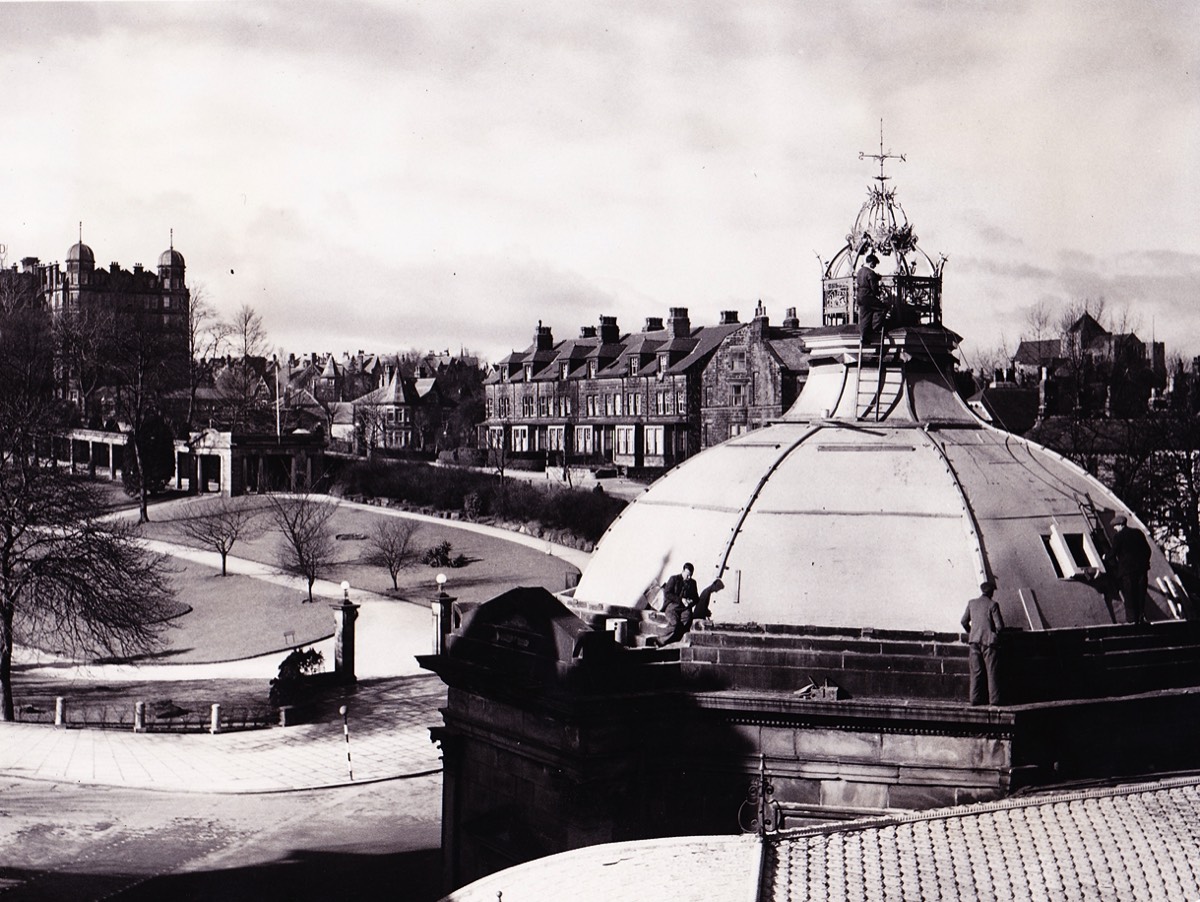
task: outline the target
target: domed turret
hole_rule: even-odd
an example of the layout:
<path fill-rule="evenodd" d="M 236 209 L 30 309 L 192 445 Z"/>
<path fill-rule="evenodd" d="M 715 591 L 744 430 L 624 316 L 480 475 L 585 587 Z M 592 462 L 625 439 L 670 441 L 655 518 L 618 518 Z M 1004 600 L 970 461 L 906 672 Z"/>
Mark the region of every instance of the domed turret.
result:
<path fill-rule="evenodd" d="M 182 290 L 185 285 L 185 263 L 183 255 L 173 247 L 173 230 L 172 228 L 170 247 L 160 255 L 158 262 L 158 275 L 163 288 L 172 291 Z"/>
<path fill-rule="evenodd" d="M 82 242 L 78 242 L 71 247 L 68 251 L 66 261 L 68 265 L 74 265 L 80 268 L 90 270 L 94 269 L 95 263 L 95 258 L 92 249 Z"/>
<path fill-rule="evenodd" d="M 825 272 L 827 314 L 830 287 L 853 287 L 849 262 L 871 249 L 896 261 L 892 288 L 910 308 L 879 340 L 863 347 L 857 330 L 840 321 L 805 333 L 811 368 L 800 397 L 778 422 L 706 450 L 671 471 L 624 511 L 600 542 L 573 595 L 576 602 L 639 608 L 687 561 L 694 562 L 697 583 L 724 582 L 713 619 L 723 623 L 956 632 L 963 605 L 985 579 L 995 579 L 1005 622 L 1031 630 L 1111 624 L 1122 618 L 1102 565 L 1114 517 L 1136 518 L 1116 496 L 1085 471 L 1045 448 L 980 422 L 956 393 L 952 369 L 960 338 L 941 325 L 939 265 L 918 254 L 911 229 L 889 191 L 880 187 L 860 214 L 845 247 Z M 1186 594 L 1161 552 L 1155 549 L 1150 570 L 1149 620 L 1181 619 Z M 933 266 L 932 275 L 914 275 L 918 257 Z"/>

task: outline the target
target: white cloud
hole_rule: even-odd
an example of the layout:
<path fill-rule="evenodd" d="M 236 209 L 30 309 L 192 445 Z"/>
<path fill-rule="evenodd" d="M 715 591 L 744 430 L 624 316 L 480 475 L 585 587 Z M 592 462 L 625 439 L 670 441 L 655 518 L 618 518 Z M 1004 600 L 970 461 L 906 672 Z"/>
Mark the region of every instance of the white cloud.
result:
<path fill-rule="evenodd" d="M 760 296 L 776 320 L 792 305 L 807 322 L 820 315 L 817 258 L 835 254 L 876 169 L 857 152 L 875 152 L 882 117 L 886 147 L 909 157 L 887 167 L 926 250 L 947 253 L 946 322 L 987 345 L 1032 301 L 1099 293 L 1151 309 L 1159 337 L 1182 344 L 1200 337 L 1194 245 L 1199 195 L 1200 110 L 1196 106 L 1200 8 L 1188 3 L 943 4 L 939 2 L 802 4 L 780 1 L 742 4 L 368 3 L 0 4 L 0 27 L 13 36 L 0 53 L 8 96 L 0 114 L 6 140 L 0 187 L 10 217 L 0 237 L 12 257 L 63 258 L 80 222 L 99 260 L 152 263 L 174 227 L 176 244 L 220 311 L 247 303 L 261 309 L 275 343 L 304 348 L 474 347 L 493 358 L 528 343 L 539 318 L 563 337 L 609 313 L 629 329 L 673 306 L 687 306 L 701 323 L 731 308 L 748 315 Z"/>

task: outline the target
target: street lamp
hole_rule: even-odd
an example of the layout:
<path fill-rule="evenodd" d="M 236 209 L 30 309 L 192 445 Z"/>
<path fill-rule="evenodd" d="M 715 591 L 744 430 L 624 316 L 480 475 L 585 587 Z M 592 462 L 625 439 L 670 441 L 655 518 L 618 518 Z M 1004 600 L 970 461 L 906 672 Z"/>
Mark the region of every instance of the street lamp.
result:
<path fill-rule="evenodd" d="M 441 596 L 445 594 L 444 587 L 447 581 L 447 576 L 443 573 L 438 573 L 436 577 L 436 581 L 438 588 L 438 592 Z"/>
<path fill-rule="evenodd" d="M 350 583 L 344 579 L 341 583 L 341 587 L 343 591 L 343 599 L 345 604 L 349 604 L 349 595 Z"/>

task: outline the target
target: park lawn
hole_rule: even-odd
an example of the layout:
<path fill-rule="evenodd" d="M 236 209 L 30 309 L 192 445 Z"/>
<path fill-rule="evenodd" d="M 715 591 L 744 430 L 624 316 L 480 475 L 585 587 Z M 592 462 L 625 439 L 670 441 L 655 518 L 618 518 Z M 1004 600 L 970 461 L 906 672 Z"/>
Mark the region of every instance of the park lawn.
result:
<path fill-rule="evenodd" d="M 191 607 L 190 612 L 172 620 L 163 635 L 166 645 L 160 652 L 137 660 L 155 660 L 161 663 L 203 663 L 241 659 L 315 643 L 333 634 L 334 618 L 325 598 L 314 604 L 306 604 L 305 591 L 249 576 L 233 574 L 223 577 L 218 569 L 175 559 L 172 564 L 176 598 Z"/>
<path fill-rule="evenodd" d="M 515 586 L 541 586 L 556 592 L 566 588 L 568 576 L 579 573 L 575 567 L 545 552 L 455 527 L 453 521 L 420 523 L 412 541 L 416 563 L 399 575 L 399 591 L 393 594 L 391 579 L 385 568 L 362 562 L 370 543 L 357 536 L 368 536 L 379 519 L 395 515 L 386 512 L 339 505 L 330 523 L 331 532 L 344 538 L 335 541 L 335 560 L 319 578 L 334 582 L 349 581 L 353 590 L 364 590 L 423 603 L 436 592 L 436 575 L 441 571 L 447 576 L 446 591 L 463 601 L 485 601 Z M 141 527 L 147 537 L 199 547 L 172 526 L 172 521 L 184 513 L 192 499 L 154 507 L 151 521 Z M 255 539 L 238 541 L 230 554 L 274 566 L 278 560 L 280 537 L 268 526 Z M 464 555 L 469 562 L 465 567 L 436 569 L 420 563 L 420 553 L 444 540 L 452 544 L 452 556 Z M 265 506 L 266 501 L 248 495 L 243 503 Z M 269 524 L 269 514 L 263 513 L 263 525 Z"/>
<path fill-rule="evenodd" d="M 221 577 L 218 569 L 172 558 L 170 579 L 176 591 L 174 606 L 179 612 L 165 621 L 159 649 L 125 657 L 93 659 L 92 663 L 137 663 L 192 664 L 243 659 L 312 644 L 334 634 L 334 619 L 325 598 L 314 604 L 305 604 L 306 592 L 241 574 Z M 19 636 L 21 643 L 55 653 L 63 652 L 52 637 Z"/>

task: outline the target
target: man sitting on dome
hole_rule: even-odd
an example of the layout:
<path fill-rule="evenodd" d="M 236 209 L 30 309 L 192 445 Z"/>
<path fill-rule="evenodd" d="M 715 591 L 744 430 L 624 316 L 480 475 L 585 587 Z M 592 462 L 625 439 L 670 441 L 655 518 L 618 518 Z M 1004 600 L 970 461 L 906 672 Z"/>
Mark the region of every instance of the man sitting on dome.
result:
<path fill-rule="evenodd" d="M 880 276 L 873 268 L 879 264 L 879 259 L 874 252 L 870 252 L 855 276 L 855 294 L 858 310 L 860 333 L 864 342 L 869 342 L 877 335 L 881 335 L 886 329 L 886 319 L 887 305 L 885 300 Z"/>
<path fill-rule="evenodd" d="M 663 588 L 664 603 L 662 612 L 666 618 L 669 632 L 660 639 L 659 644 L 666 644 L 679 640 L 690 624 L 690 616 L 685 623 L 684 613 L 691 610 L 691 604 L 698 602 L 699 596 L 696 583 L 693 577 L 694 567 L 690 562 L 684 564 L 680 573 L 670 577 Z"/>

